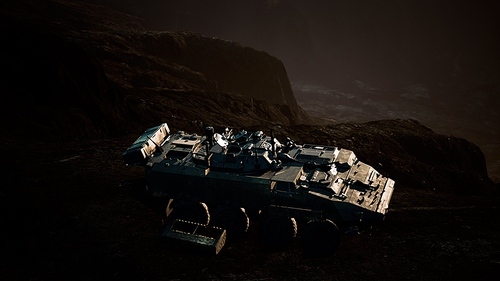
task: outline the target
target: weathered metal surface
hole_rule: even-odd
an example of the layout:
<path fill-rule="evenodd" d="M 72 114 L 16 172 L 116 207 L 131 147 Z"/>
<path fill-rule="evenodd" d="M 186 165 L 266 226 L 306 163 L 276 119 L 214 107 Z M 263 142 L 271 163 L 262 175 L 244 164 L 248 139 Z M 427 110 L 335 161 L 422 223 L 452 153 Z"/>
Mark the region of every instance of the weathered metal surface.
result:
<path fill-rule="evenodd" d="M 298 145 L 289 139 L 283 145 L 272 136 L 266 136 L 262 131 L 248 132 L 244 130 L 237 132 L 227 129 L 222 133 L 215 133 L 212 127 L 207 127 L 205 135 L 190 134 L 182 131 L 169 135 L 168 125 L 164 124 L 145 131 L 138 139 L 123 155 L 127 164 L 135 164 L 130 159 L 140 159 L 145 167 L 148 189 L 155 196 L 178 200 L 186 200 L 205 203 L 209 206 L 226 206 L 243 208 L 247 211 L 273 213 L 291 217 L 299 221 L 314 218 L 327 219 L 337 223 L 347 223 L 350 227 L 360 222 L 381 221 L 387 212 L 394 188 L 394 181 L 382 175 L 371 166 L 359 160 L 352 151 L 336 147 L 310 144 Z M 145 157 L 130 157 L 137 154 Z"/>
<path fill-rule="evenodd" d="M 175 219 L 168 222 L 163 229 L 161 235 L 168 242 L 172 242 L 194 250 L 203 252 L 209 254 L 214 255 L 218 254 L 225 245 L 226 237 L 226 230 L 217 227 L 205 225 L 179 219 Z"/>

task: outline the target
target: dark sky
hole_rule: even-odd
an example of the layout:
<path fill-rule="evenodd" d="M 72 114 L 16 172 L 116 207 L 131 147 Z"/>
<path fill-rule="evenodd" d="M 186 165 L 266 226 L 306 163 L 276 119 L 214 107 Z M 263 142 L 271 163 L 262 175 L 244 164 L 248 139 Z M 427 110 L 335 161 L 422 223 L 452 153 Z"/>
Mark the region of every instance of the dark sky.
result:
<path fill-rule="evenodd" d="M 350 79 L 360 80 L 385 88 L 393 87 L 402 83 L 447 83 L 472 75 L 487 75 L 498 70 L 500 41 L 498 33 L 500 5 L 498 1 L 488 0 L 475 1 L 453 0 L 315 0 L 311 1 L 295 0 L 160 0 L 87 0 L 92 2 L 105 3 L 127 12 L 135 14 L 145 19 L 145 24 L 148 28 L 158 30 L 187 30 L 234 41 L 271 53 L 284 62 L 292 80 L 304 80 L 333 81 L 338 84 Z"/>
<path fill-rule="evenodd" d="M 499 37 L 497 33 L 499 5 L 494 1 L 414 1 L 388 0 L 354 1 L 350 0 L 280 1 L 262 1 L 234 0 L 192 1 L 161 1 L 152 5 L 153 9 L 143 8 L 140 13 L 146 18 L 148 27 L 163 30 L 192 30 L 207 35 L 237 41 L 249 46 L 266 51 L 283 60 L 293 80 L 301 79 L 336 80 L 340 82 L 349 77 L 386 87 L 395 83 L 432 82 L 437 83 L 444 79 L 452 79 L 458 73 L 464 74 L 476 71 L 493 61 L 498 62 Z"/>

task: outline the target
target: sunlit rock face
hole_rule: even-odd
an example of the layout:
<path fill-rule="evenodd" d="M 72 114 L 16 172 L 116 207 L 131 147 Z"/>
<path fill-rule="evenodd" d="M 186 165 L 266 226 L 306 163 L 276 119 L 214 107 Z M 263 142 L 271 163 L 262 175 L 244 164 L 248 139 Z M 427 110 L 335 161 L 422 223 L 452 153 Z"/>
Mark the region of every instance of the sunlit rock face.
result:
<path fill-rule="evenodd" d="M 211 38 L 194 33 L 186 32 L 164 32 L 162 33 L 153 33 L 149 36 L 136 40 L 143 46 L 146 53 L 150 54 L 187 67 L 192 70 L 202 73 L 207 79 L 212 80 L 211 87 L 217 90 L 232 92 L 237 92 L 249 97 L 265 101 L 272 104 L 283 104 L 288 105 L 294 114 L 298 114 L 298 108 L 285 67 L 281 61 L 265 52 L 242 46 L 238 43 L 217 38 Z"/>

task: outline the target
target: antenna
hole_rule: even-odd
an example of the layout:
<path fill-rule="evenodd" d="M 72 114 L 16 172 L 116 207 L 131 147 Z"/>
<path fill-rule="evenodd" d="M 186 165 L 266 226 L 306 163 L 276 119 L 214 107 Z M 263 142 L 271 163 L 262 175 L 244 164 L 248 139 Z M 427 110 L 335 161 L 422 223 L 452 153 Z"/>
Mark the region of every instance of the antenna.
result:
<path fill-rule="evenodd" d="M 213 146 L 214 142 L 214 128 L 212 126 L 208 126 L 204 128 L 206 129 L 205 130 L 206 138 L 211 146 Z"/>
<path fill-rule="evenodd" d="M 273 130 L 274 129 L 270 129 L 271 137 L 272 151 L 273 159 L 275 159 L 277 157 L 276 152 L 276 144 L 274 135 Z"/>

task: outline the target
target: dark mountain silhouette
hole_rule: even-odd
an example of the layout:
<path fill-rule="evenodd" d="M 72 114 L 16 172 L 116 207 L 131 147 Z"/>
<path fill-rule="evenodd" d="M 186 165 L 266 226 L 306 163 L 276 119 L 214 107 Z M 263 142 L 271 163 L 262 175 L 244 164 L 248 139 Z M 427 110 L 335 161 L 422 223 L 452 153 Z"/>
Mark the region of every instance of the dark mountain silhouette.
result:
<path fill-rule="evenodd" d="M 298 107 L 285 69 L 281 61 L 265 53 L 224 40 L 208 38 L 195 33 L 177 32 L 147 32 L 142 28 L 140 19 L 96 7 L 67 2 L 50 2 L 25 7 L 22 3 L 12 4 L 10 12 L 6 11 L 2 20 L 4 65 L 8 71 L 2 84 L 3 91 L 8 94 L 9 103 L 4 103 L 6 114 L 25 112 L 22 119 L 40 134 L 54 135 L 96 136 L 139 129 L 135 124 L 154 123 L 167 119 L 182 118 L 188 125 L 204 116 L 204 120 L 219 124 L 229 123 L 225 120 L 230 116 L 236 126 L 240 120 L 258 122 L 269 120 L 277 124 L 297 124 L 311 119 Z M 13 135 L 24 129 L 8 120 L 4 120 Z M 97 14 L 84 9 L 97 9 Z M 145 110 L 144 106 L 151 104 L 151 108 Z M 65 16 L 66 10 L 71 11 Z"/>
<path fill-rule="evenodd" d="M 139 16 L 144 19 L 144 24 L 148 29 L 161 30 L 188 30 L 235 41 L 263 50 L 281 58 L 290 72 L 293 80 L 303 79 L 324 81 L 330 79 L 346 83 L 348 78 L 360 80 L 381 88 L 397 88 L 398 84 L 421 82 L 451 82 L 477 75 L 479 69 L 491 73 L 500 57 L 497 51 L 500 43 L 495 34 L 499 19 L 495 16 L 500 8 L 496 1 L 483 1 L 472 4 L 466 1 L 433 1 L 403 2 L 394 0 L 386 1 L 368 1 L 324 0 L 309 2 L 295 0 L 283 1 L 258 0 L 254 1 L 239 0 L 233 1 L 222 0 L 208 1 L 159 1 L 155 0 L 143 1 L 88 0 Z"/>

